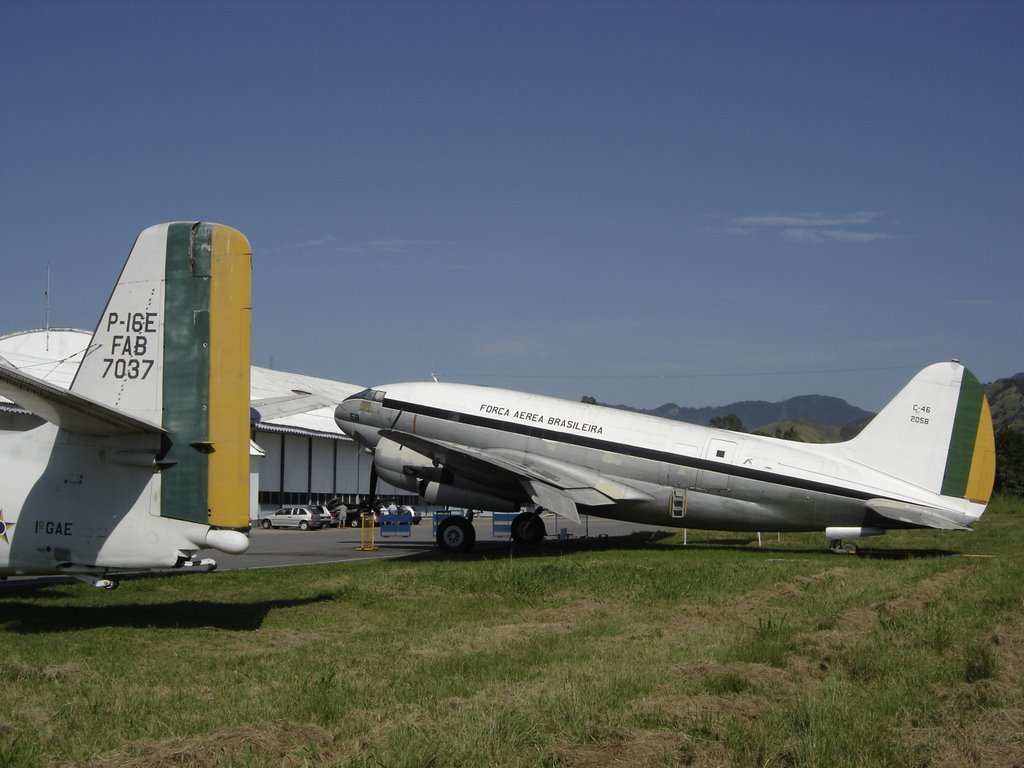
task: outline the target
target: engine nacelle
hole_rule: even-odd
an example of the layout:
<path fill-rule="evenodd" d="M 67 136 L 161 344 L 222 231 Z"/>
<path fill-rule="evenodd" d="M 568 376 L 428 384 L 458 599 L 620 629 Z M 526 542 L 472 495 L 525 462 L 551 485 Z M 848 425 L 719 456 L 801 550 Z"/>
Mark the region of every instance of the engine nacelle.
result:
<path fill-rule="evenodd" d="M 422 481 L 419 485 L 418 493 L 428 504 L 461 507 L 469 509 L 503 512 L 514 512 L 519 510 L 519 504 L 513 501 L 482 492 L 430 481 Z"/>
<path fill-rule="evenodd" d="M 433 470 L 433 464 L 430 458 L 401 445 L 393 440 L 382 438 L 378 443 L 374 452 L 374 463 L 378 476 L 386 482 L 398 488 L 412 492 L 416 492 L 421 472 Z"/>

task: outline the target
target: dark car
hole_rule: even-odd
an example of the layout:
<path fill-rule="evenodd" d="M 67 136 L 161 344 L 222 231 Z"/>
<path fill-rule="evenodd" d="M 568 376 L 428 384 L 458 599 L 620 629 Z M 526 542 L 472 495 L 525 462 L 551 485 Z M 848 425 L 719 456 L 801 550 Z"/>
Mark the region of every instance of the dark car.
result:
<path fill-rule="evenodd" d="M 344 523 L 346 527 L 361 527 L 363 514 L 371 512 L 370 508 L 364 508 L 360 509 L 350 509 L 346 512 L 345 523 Z M 374 526 L 379 525 L 376 514 L 373 514 Z"/>

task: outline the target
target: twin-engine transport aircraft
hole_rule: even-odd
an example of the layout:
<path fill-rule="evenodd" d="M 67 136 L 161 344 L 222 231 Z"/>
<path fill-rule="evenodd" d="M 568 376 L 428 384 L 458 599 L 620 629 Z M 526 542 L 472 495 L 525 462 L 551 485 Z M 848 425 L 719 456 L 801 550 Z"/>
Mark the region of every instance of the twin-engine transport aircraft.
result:
<path fill-rule="evenodd" d="M 396 384 L 354 393 L 335 409 L 339 428 L 373 451 L 373 472 L 396 487 L 416 492 L 428 503 L 497 511 L 517 511 L 530 503 L 537 508 L 520 512 L 512 523 L 513 540 L 537 544 L 545 534 L 541 508 L 577 523 L 581 513 L 654 525 L 741 531 L 824 531 L 834 551 L 844 550 L 843 539 L 883 534 L 889 528 L 967 529 L 982 516 L 992 490 L 995 467 L 994 435 L 988 403 L 979 380 L 956 360 L 925 367 L 852 441 L 816 446 L 709 428 L 600 406 L 478 386 L 432 382 Z M 468 551 L 476 538 L 470 521 L 451 516 L 438 527 L 438 545 L 449 551 Z"/>
<path fill-rule="evenodd" d="M 67 573 L 95 586 L 114 588 L 113 571 L 177 567 L 189 562 L 198 549 L 209 547 L 236 555 L 247 550 L 249 521 L 249 419 L 251 248 L 244 235 L 223 225 L 185 222 L 157 225 L 142 232 L 133 247 L 69 391 L 21 372 L 0 357 L 0 394 L 47 421 L 27 431 L 0 431 L 0 576 Z"/>

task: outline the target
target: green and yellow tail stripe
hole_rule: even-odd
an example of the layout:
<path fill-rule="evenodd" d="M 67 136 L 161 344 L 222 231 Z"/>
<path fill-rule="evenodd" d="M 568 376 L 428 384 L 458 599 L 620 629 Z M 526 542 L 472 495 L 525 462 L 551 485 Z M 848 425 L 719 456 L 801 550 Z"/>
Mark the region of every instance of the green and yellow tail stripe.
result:
<path fill-rule="evenodd" d="M 968 499 L 981 503 L 987 503 L 991 495 L 995 474 L 995 452 L 994 433 L 989 406 L 983 387 L 975 376 L 965 368 L 963 374 L 955 419 L 948 452 L 942 488 L 942 495 Z"/>
<path fill-rule="evenodd" d="M 165 307 L 163 389 L 163 426 L 168 435 L 162 460 L 167 467 L 162 476 L 162 516 L 226 528 L 246 528 L 249 524 L 249 403 L 251 296 L 251 249 L 245 237 L 231 228 L 207 223 L 175 223 L 168 227 L 165 273 Z"/>

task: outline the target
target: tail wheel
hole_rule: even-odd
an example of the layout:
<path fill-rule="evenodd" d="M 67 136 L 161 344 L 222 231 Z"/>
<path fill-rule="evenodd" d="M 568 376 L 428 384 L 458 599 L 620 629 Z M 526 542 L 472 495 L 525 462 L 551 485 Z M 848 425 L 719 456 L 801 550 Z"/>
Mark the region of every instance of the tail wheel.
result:
<path fill-rule="evenodd" d="M 511 534 L 513 541 L 517 544 L 525 546 L 538 546 L 546 535 L 544 523 L 538 512 L 522 512 L 514 518 L 511 525 Z"/>
<path fill-rule="evenodd" d="M 476 537 L 475 529 L 470 521 L 460 516 L 453 515 L 443 520 L 438 527 L 436 536 L 437 544 L 444 552 L 461 553 L 467 552 L 473 547 Z"/>

